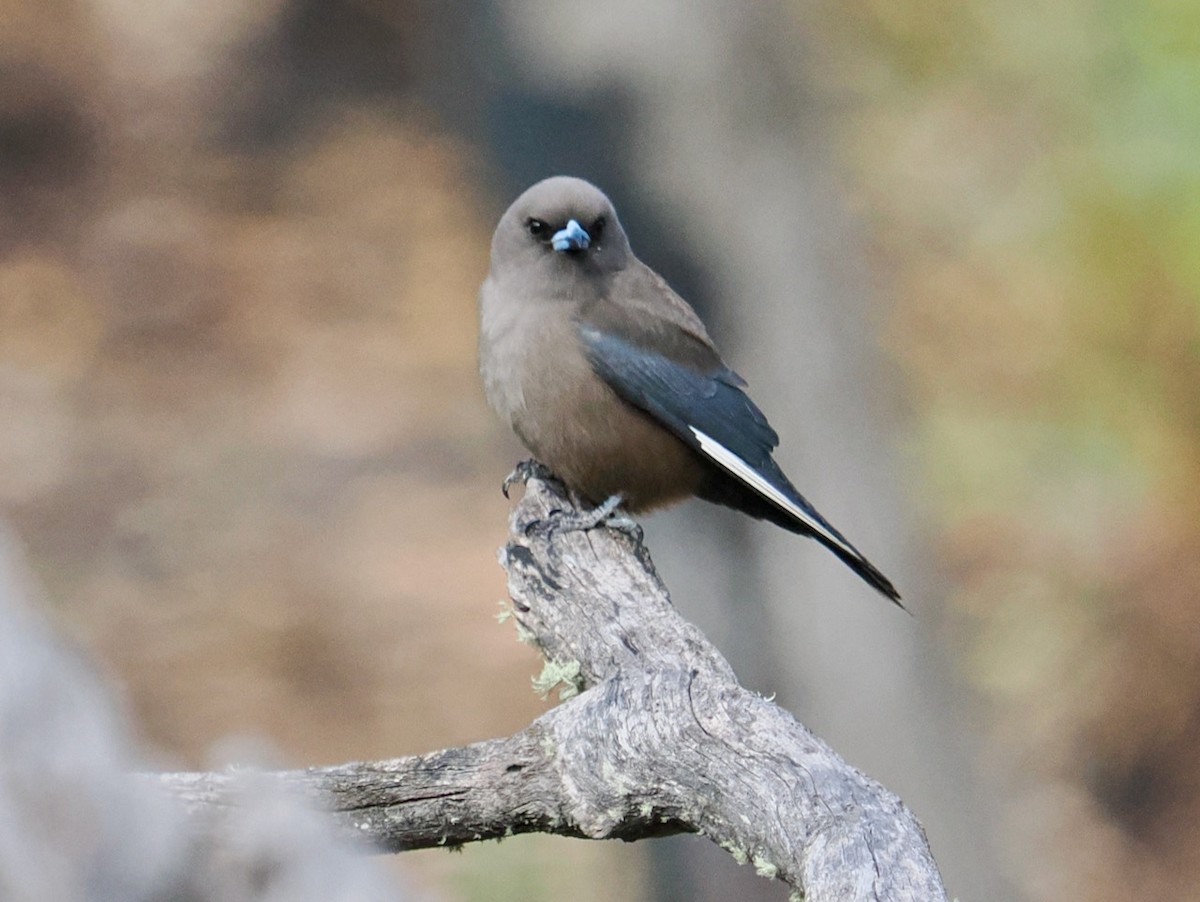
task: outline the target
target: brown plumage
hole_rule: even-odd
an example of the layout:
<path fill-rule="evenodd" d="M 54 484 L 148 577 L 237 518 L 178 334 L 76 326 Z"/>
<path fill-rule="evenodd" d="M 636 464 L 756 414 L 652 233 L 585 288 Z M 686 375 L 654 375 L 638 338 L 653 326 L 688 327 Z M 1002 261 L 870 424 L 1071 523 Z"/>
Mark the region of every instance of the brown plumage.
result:
<path fill-rule="evenodd" d="M 505 212 L 493 236 L 491 266 L 480 292 L 480 366 L 488 401 L 541 463 L 594 504 L 619 495 L 624 508 L 638 512 L 694 495 L 741 510 L 819 540 L 885 596 L 899 601 L 893 585 L 803 498 L 770 457 L 779 439 L 743 389 L 746 383 L 724 364 L 696 313 L 655 273 L 634 257 L 611 202 L 599 189 L 577 178 L 553 177 L 531 187 Z"/>

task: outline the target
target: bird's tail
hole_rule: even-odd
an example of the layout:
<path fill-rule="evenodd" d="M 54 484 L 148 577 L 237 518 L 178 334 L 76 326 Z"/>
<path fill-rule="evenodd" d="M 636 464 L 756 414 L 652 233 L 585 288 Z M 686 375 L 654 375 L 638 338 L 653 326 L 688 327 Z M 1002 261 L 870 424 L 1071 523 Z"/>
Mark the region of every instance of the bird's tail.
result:
<path fill-rule="evenodd" d="M 792 532 L 814 538 L 832 552 L 862 579 L 902 609 L 901 596 L 890 580 L 850 543 L 839 531 L 826 521 L 794 487 L 777 466 L 771 466 L 769 474 L 763 473 L 777 489 L 785 494 L 806 516 L 802 517 L 773 503 L 739 481 L 722 474 L 712 480 L 697 494 L 703 499 L 739 510 L 757 518 L 767 520 Z"/>
<path fill-rule="evenodd" d="M 898 606 L 905 610 L 900 594 L 889 579 L 851 544 L 847 542 L 843 546 L 829 540 L 819 532 L 809 531 L 792 522 L 788 523 L 777 521 L 781 525 L 795 532 L 810 535 L 831 551 L 865 581 Z"/>

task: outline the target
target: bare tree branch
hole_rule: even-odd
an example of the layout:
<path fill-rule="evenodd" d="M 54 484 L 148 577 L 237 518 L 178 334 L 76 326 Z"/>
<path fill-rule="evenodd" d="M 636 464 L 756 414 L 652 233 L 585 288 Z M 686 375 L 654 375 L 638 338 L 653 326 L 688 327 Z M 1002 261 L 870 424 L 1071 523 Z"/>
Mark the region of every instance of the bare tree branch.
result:
<path fill-rule="evenodd" d="M 940 877 L 917 819 L 898 798 L 845 762 L 782 708 L 740 686 L 728 664 L 697 629 L 677 615 L 640 539 L 607 527 L 585 531 L 562 529 L 563 515 L 578 513 L 557 482 L 535 475 L 510 520 L 510 541 L 502 553 L 519 634 L 544 651 L 546 686 L 562 683 L 566 701 L 513 736 L 422 756 L 288 772 L 283 779 L 321 798 L 356 834 L 387 850 L 405 850 L 535 831 L 582 837 L 634 839 L 680 832 L 701 832 L 763 875 L 783 880 L 809 900 L 945 900 Z M 229 774 L 164 774 L 161 781 L 196 809 L 221 804 Z"/>

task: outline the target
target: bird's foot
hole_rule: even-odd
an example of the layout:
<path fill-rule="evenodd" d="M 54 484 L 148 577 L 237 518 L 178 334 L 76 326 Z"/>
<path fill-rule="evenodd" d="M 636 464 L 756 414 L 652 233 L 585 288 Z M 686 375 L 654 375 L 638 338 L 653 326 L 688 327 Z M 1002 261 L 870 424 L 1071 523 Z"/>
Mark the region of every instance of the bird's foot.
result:
<path fill-rule="evenodd" d="M 510 489 L 515 483 L 525 484 L 532 478 L 544 479 L 553 478 L 552 472 L 543 463 L 531 458 L 520 461 L 513 470 L 505 479 L 502 484 L 502 491 L 505 497 L 508 498 Z"/>
<path fill-rule="evenodd" d="M 602 525 L 620 531 L 636 538 L 641 534 L 641 527 L 631 517 L 617 510 L 625 498 L 619 493 L 611 496 L 602 503 L 590 511 L 580 511 L 569 514 L 563 513 L 556 520 L 554 527 L 569 531 L 587 531 Z"/>

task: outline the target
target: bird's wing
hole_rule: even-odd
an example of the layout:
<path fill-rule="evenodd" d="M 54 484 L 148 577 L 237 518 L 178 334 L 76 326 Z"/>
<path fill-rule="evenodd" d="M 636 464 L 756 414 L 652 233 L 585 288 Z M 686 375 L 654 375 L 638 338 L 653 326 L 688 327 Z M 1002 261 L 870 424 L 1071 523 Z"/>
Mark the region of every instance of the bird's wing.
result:
<path fill-rule="evenodd" d="M 833 548 L 861 558 L 861 554 L 798 493 L 770 456 L 779 439 L 764 415 L 743 390 L 745 382 L 723 363 L 703 372 L 584 322 L 578 328 L 591 367 L 623 400 L 644 411 L 714 465 Z"/>

